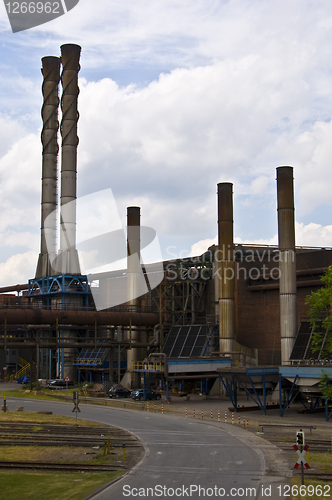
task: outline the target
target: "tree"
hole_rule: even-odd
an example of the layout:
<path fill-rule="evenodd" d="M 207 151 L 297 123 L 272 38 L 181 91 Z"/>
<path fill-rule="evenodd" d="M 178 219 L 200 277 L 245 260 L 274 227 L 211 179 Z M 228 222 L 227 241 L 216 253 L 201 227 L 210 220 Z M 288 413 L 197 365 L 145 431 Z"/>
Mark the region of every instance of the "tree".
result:
<path fill-rule="evenodd" d="M 313 330 L 312 345 L 313 351 L 322 351 L 323 356 L 331 359 L 332 355 L 332 266 L 329 266 L 327 270 L 321 278 L 324 286 L 315 292 L 312 291 L 310 295 L 306 298 L 305 304 L 308 305 L 308 313 L 310 324 Z M 332 400 L 332 387 L 331 380 L 325 372 L 321 377 L 320 387 L 324 396 L 331 400 Z"/>

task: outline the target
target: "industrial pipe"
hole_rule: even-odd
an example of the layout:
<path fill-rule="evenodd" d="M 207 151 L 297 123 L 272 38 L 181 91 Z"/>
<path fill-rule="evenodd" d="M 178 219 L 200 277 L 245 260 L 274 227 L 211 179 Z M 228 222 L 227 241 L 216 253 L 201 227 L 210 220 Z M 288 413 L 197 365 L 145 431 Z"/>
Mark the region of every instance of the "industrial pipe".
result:
<path fill-rule="evenodd" d="M 42 149 L 42 184 L 41 207 L 41 247 L 36 270 L 36 278 L 46 277 L 52 274 L 51 262 L 54 260 L 56 252 L 56 220 L 57 198 L 57 159 L 59 147 L 58 146 L 57 134 L 59 126 L 58 117 L 59 99 L 60 59 L 57 57 L 50 56 L 42 58 L 42 73 L 44 78 L 42 87 L 43 99 L 42 114 L 43 126 L 41 134 Z"/>
<path fill-rule="evenodd" d="M 8 325 L 27 325 L 31 324 L 50 325 L 57 323 L 60 325 L 75 325 L 79 326 L 88 325 L 116 325 L 129 326 L 133 324 L 139 326 L 146 326 L 153 327 L 158 323 L 159 319 L 158 314 L 150 313 L 128 312 L 97 311 L 74 310 L 63 310 L 31 308 L 10 308 L 5 307 L 0 309 L 0 323 L 4 324 L 5 320 Z"/>
<path fill-rule="evenodd" d="M 218 244 L 217 255 L 215 260 L 218 265 L 219 289 L 219 352 L 226 352 L 235 351 L 235 326 L 234 287 L 235 277 L 234 267 L 233 218 L 233 183 L 218 183 Z"/>
<path fill-rule="evenodd" d="M 280 324 L 281 344 L 281 364 L 288 364 L 295 340 L 297 332 L 297 295 L 296 272 L 295 235 L 295 231 L 293 173 L 293 167 L 287 166 L 277 168 L 278 225 L 278 236 L 280 256 L 279 269 Z"/>
<path fill-rule="evenodd" d="M 28 283 L 26 284 L 19 284 L 10 286 L 0 287 L 0 294 L 8 292 L 17 292 L 24 291 L 29 289 L 29 285 Z"/>
<path fill-rule="evenodd" d="M 80 57 L 81 47 L 74 44 L 66 44 L 61 46 L 61 60 L 63 68 L 61 78 L 63 92 L 61 100 L 62 118 L 60 130 L 62 139 L 61 156 L 61 194 L 60 198 L 61 202 L 60 225 L 60 257 L 57 266 L 57 272 L 64 274 L 80 274 L 80 269 L 76 245 L 76 233 L 77 163 L 77 149 L 78 143 L 77 128 L 78 116 L 77 103 L 79 91 L 78 84 L 78 73 L 80 69 L 79 61 Z"/>

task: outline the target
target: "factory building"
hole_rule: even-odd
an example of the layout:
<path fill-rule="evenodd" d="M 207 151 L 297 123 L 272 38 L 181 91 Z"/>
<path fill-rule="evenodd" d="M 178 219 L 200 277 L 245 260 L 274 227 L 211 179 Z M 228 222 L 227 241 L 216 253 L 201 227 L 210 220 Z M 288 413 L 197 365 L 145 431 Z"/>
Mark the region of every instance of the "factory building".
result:
<path fill-rule="evenodd" d="M 216 223 L 218 228 L 218 244 L 206 249 L 204 255 L 160 263 L 162 275 L 156 287 L 149 284 L 154 265 L 141 265 L 141 226 L 144 216 L 139 207 L 127 207 L 127 267 L 121 275 L 126 275 L 125 281 L 120 283 L 118 272 L 110 273 L 99 282 L 99 301 L 111 293 L 124 294 L 124 300 L 116 306 L 96 307 L 88 277 L 81 273 L 76 241 L 78 82 L 81 48 L 73 43 L 61 46 L 61 57 L 46 57 L 42 59 L 43 95 L 41 226 L 41 244 L 35 276 L 25 285 L 3 287 L 0 291 L 0 365 L 7 368 L 0 377 L 15 378 L 21 373 L 29 373 L 34 378 L 68 377 L 73 380 L 118 383 L 135 388 L 150 379 L 155 383 L 184 387 L 187 383 L 208 393 L 216 381 L 221 381 L 232 398 L 235 391 L 228 386 L 231 377 L 241 377 L 235 369 L 255 368 L 265 380 L 265 367 L 275 367 L 269 382 L 282 384 L 281 377 L 293 382 L 299 376 L 281 372 L 278 368 L 297 365 L 313 359 L 310 349 L 310 334 L 306 314 L 305 297 L 322 285 L 320 277 L 332 262 L 332 248 L 296 248 L 294 224 L 294 172 L 291 166 L 277 167 L 277 191 L 278 246 L 237 245 L 233 237 L 233 185 L 228 182 L 218 183 Z M 60 225 L 57 229 L 58 194 L 60 197 Z M 58 155 L 61 159 L 59 190 L 58 185 Z M 305 329 L 307 336 L 305 342 L 299 336 Z M 61 149 L 58 144 L 59 128 L 61 137 Z M 60 81 L 63 94 L 59 100 Z M 57 249 L 57 232 L 60 244 Z"/>

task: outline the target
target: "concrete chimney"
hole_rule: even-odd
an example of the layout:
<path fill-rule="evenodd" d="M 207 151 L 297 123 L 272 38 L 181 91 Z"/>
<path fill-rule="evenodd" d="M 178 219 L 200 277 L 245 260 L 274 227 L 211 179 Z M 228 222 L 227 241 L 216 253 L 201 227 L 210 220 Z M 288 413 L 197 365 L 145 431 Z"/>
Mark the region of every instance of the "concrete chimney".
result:
<path fill-rule="evenodd" d="M 293 167 L 287 166 L 277 167 L 277 187 L 278 209 L 278 235 L 280 256 L 279 269 L 280 318 L 281 346 L 281 364 L 288 364 L 297 332 L 297 296 L 296 273 L 295 232 L 295 219 L 293 179 Z"/>
<path fill-rule="evenodd" d="M 234 295 L 235 271 L 234 273 L 233 212 L 233 183 L 218 183 L 218 236 L 217 265 L 219 269 L 219 352 L 231 352 L 235 351 L 235 318 Z"/>
<path fill-rule="evenodd" d="M 140 207 L 128 207 L 127 210 L 127 284 L 128 300 L 127 304 L 136 309 L 140 306 L 139 291 L 139 283 L 141 275 L 140 256 Z"/>
<path fill-rule="evenodd" d="M 74 44 L 66 44 L 61 46 L 61 61 L 63 69 L 61 77 L 63 92 L 61 100 L 62 118 L 60 130 L 62 139 L 61 158 L 61 193 L 60 198 L 61 202 L 60 223 L 60 258 L 58 268 L 62 274 L 80 274 L 80 269 L 76 245 L 76 209 L 77 187 L 77 149 L 78 143 L 77 128 L 78 116 L 77 103 L 79 91 L 78 84 L 78 73 L 80 69 L 79 61 L 80 57 L 81 47 Z"/>
<path fill-rule="evenodd" d="M 128 300 L 127 304 L 132 311 L 136 311 L 140 306 L 140 281 L 142 274 L 140 259 L 140 207 L 128 207 L 127 210 L 127 294 Z M 127 350 L 127 370 L 131 370 L 131 363 L 134 362 L 140 361 L 142 355 L 141 348 L 132 348 Z M 134 344 L 140 341 L 140 333 L 134 325 L 131 328 L 130 334 L 132 343 Z M 131 385 L 133 388 L 139 385 L 139 373 L 132 373 L 131 381 Z"/>
<path fill-rule="evenodd" d="M 59 126 L 58 118 L 59 98 L 60 64 L 60 58 L 50 56 L 42 58 L 42 73 L 44 78 L 42 87 L 43 99 L 42 114 L 43 126 L 41 136 L 41 140 L 43 149 L 42 154 L 42 184 L 41 207 L 41 248 L 37 265 L 36 274 L 36 278 L 46 277 L 52 275 L 51 263 L 54 259 L 56 252 L 56 220 L 57 198 L 57 159 L 59 147 L 58 146 L 57 134 Z"/>

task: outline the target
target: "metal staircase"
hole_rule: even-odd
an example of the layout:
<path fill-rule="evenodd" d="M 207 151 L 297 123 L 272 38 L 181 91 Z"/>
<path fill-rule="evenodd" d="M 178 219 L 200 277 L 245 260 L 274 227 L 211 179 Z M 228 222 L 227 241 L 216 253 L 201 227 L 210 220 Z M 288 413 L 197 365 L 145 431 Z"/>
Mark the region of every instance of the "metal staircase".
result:
<path fill-rule="evenodd" d="M 22 376 L 30 374 L 30 363 L 25 360 L 21 357 L 19 357 L 19 365 L 21 365 L 21 367 L 16 373 L 11 375 L 10 378 L 11 382 L 12 381 Z"/>

